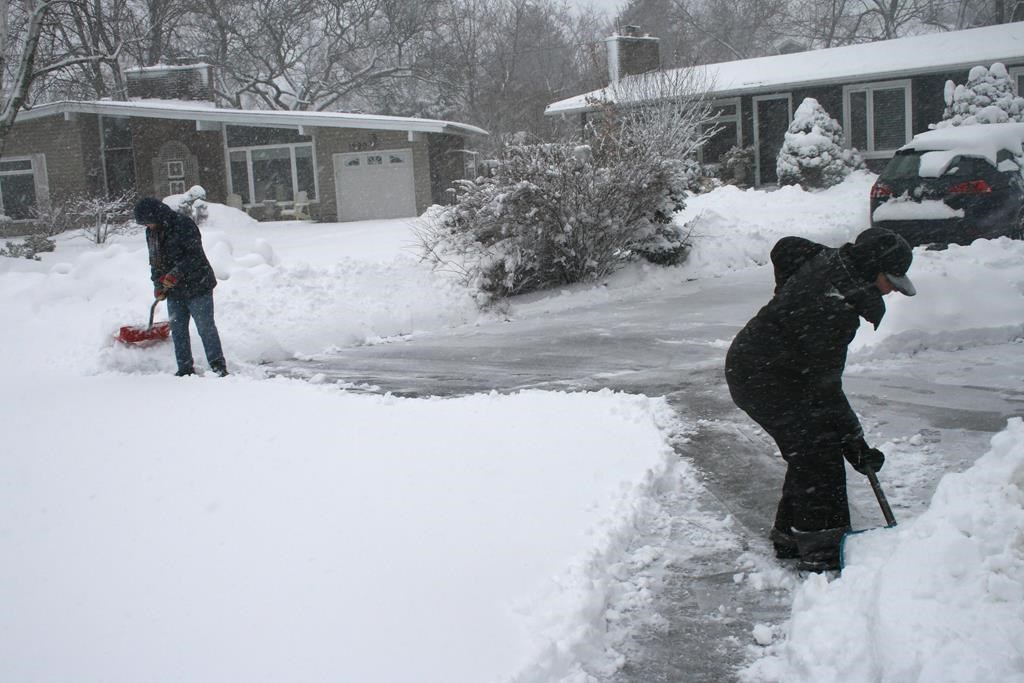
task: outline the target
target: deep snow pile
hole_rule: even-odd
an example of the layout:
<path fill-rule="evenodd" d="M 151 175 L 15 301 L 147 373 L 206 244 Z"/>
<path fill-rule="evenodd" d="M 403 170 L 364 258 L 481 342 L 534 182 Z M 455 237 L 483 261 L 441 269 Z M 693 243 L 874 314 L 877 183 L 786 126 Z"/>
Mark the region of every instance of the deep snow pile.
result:
<path fill-rule="evenodd" d="M 788 683 L 868 683 L 886 681 L 941 683 L 1023 681 L 1024 677 L 1024 420 L 1013 418 L 1005 431 L 992 438 L 992 448 L 967 471 L 945 475 L 925 513 L 894 528 L 878 530 L 851 537 L 847 549 L 847 566 L 838 580 L 814 575 L 804 582 L 795 597 L 792 620 L 786 627 L 785 640 L 766 649 L 764 657 L 743 673 L 746 681 L 784 681 Z"/>

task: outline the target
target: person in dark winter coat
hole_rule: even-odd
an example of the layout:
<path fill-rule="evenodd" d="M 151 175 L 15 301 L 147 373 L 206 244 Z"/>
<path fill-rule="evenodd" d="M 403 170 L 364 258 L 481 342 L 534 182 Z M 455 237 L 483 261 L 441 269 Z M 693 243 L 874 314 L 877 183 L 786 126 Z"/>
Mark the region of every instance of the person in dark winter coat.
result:
<path fill-rule="evenodd" d="M 209 366 L 219 376 L 228 375 L 219 335 L 214 318 L 213 290 L 218 282 L 203 249 L 200 231 L 192 219 L 174 210 L 156 198 L 149 197 L 138 200 L 134 212 L 136 222 L 146 226 L 146 235 L 155 299 L 166 300 L 177 365 L 176 376 L 194 375 L 194 366 L 188 322 L 193 319 L 203 344 Z"/>
<path fill-rule="evenodd" d="M 878 471 L 884 462 L 884 453 L 867 445 L 860 423 L 841 386 L 849 346 L 863 318 L 877 328 L 885 313 L 884 295 L 896 290 L 909 297 L 917 293 L 907 274 L 914 252 L 903 238 L 885 229 L 871 228 L 840 248 L 830 248 L 799 237 L 783 237 L 771 251 L 776 283 L 774 296 L 736 336 L 726 356 L 726 379 L 734 402 L 771 435 L 788 465 L 771 537 L 779 558 L 800 558 L 800 568 L 814 572 L 839 568 L 839 545 L 850 524 L 844 458 L 859 472 Z"/>

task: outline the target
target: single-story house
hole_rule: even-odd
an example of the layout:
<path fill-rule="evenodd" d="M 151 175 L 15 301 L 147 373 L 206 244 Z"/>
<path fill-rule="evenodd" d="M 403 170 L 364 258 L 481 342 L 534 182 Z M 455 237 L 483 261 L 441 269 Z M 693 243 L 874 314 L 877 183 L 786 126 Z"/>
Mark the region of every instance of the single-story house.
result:
<path fill-rule="evenodd" d="M 20 113 L 0 157 L 0 213 L 15 221 L 13 229 L 30 226 L 34 211 L 79 196 L 165 196 L 181 193 L 198 184 L 205 189 L 208 200 L 242 207 L 258 218 L 274 218 L 307 201 L 309 214 L 323 221 L 342 221 L 417 215 L 433 203 L 440 203 L 454 180 L 466 177 L 468 138 L 487 134 L 481 128 L 449 121 L 348 113 L 225 109 L 213 105 L 212 79 L 207 64 L 182 67 L 153 67 L 126 71 L 129 101 L 66 101 L 40 105 Z"/>
<path fill-rule="evenodd" d="M 690 67 L 674 71 L 678 81 L 690 76 L 706 85 L 714 104 L 719 132 L 702 148 L 702 161 L 713 164 L 733 146 L 752 146 L 755 152 L 757 185 L 776 183 L 775 160 L 795 110 L 806 97 L 814 98 L 843 125 L 847 144 L 858 149 L 873 170 L 879 170 L 898 148 L 941 118 L 944 107 L 944 87 L 947 80 L 965 84 L 971 67 L 1004 63 L 1016 85 L 1018 93 L 1024 94 L 1024 21 L 986 27 Z M 616 101 L 616 91 L 629 92 L 628 81 L 660 67 L 657 52 L 651 50 L 652 37 L 639 35 L 637 27 L 628 27 L 625 33 L 608 38 L 610 84 L 605 88 L 551 103 L 546 109 L 547 116 L 579 116 L 581 124 L 596 110 L 594 100 Z"/>

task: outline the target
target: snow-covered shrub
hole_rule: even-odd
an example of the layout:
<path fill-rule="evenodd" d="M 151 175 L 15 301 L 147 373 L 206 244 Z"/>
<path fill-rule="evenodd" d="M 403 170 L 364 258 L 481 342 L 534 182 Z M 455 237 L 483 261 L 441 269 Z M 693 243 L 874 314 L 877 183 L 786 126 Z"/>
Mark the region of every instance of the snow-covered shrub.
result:
<path fill-rule="evenodd" d="M 31 235 L 25 239 L 21 244 L 7 241 L 4 248 L 0 249 L 0 256 L 16 258 L 24 258 L 32 260 L 40 260 L 39 253 L 55 251 L 56 243 L 43 235 Z"/>
<path fill-rule="evenodd" d="M 755 155 L 753 146 L 733 146 L 721 157 L 722 175 L 722 180 L 740 186 L 748 186 L 754 177 Z"/>
<path fill-rule="evenodd" d="M 967 83 L 959 86 L 950 80 L 946 81 L 944 93 L 945 105 L 942 121 L 934 125 L 935 129 L 952 126 L 1007 122 L 1011 121 L 1024 122 L 1024 98 L 1014 94 L 1011 79 L 1005 65 L 995 62 L 991 67 L 977 66 L 970 70 Z"/>
<path fill-rule="evenodd" d="M 194 185 L 182 196 L 178 204 L 178 211 L 190 217 L 198 224 L 202 224 L 208 216 L 208 206 L 206 202 L 206 191 L 202 186 Z"/>
<path fill-rule="evenodd" d="M 132 206 L 126 194 L 112 199 L 104 197 L 85 197 L 69 202 L 63 209 L 68 216 L 67 220 L 79 227 L 81 236 L 96 244 L 104 244 L 111 235 L 131 232 L 136 227 L 132 219 Z"/>
<path fill-rule="evenodd" d="M 678 263 L 689 247 L 679 228 L 670 219 L 681 208 L 686 178 L 684 165 L 664 160 L 647 160 L 645 164 L 602 166 L 589 154 L 581 154 L 578 144 L 552 144 L 509 148 L 492 175 L 458 183 L 456 204 L 435 209 L 426 220 L 419 236 L 426 256 L 436 264 L 457 265 L 466 283 L 484 293 L 489 300 L 604 277 L 632 258 L 641 257 L 656 263 Z"/>
<path fill-rule="evenodd" d="M 437 264 L 457 269 L 467 283 L 492 299 L 574 283 L 601 279 L 635 257 L 662 264 L 680 263 L 689 251 L 688 236 L 671 219 L 682 208 L 685 192 L 696 177 L 695 152 L 707 137 L 703 131 L 710 120 L 710 105 L 693 82 L 660 73 L 632 78 L 627 87 L 620 80 L 616 94 L 623 106 L 604 101 L 594 103 L 599 111 L 586 145 L 573 141 L 506 148 L 489 174 L 458 184 L 456 203 L 431 212 L 419 236 L 427 258 Z"/>
<path fill-rule="evenodd" d="M 797 110 L 785 136 L 785 140 L 777 158 L 777 172 L 779 185 L 798 184 L 805 188 L 827 188 L 842 182 L 851 171 L 863 166 L 863 160 L 856 150 L 846 148 L 842 129 L 839 123 L 827 113 L 815 98 L 805 98 Z"/>

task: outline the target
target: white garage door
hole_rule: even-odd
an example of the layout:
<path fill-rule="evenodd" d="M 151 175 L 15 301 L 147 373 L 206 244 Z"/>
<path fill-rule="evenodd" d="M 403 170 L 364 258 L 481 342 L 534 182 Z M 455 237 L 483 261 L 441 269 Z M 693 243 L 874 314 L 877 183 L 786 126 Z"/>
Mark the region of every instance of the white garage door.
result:
<path fill-rule="evenodd" d="M 383 218 L 412 217 L 416 215 L 414 175 L 412 151 L 408 149 L 337 154 L 333 155 L 339 221 L 347 221 Z"/>

